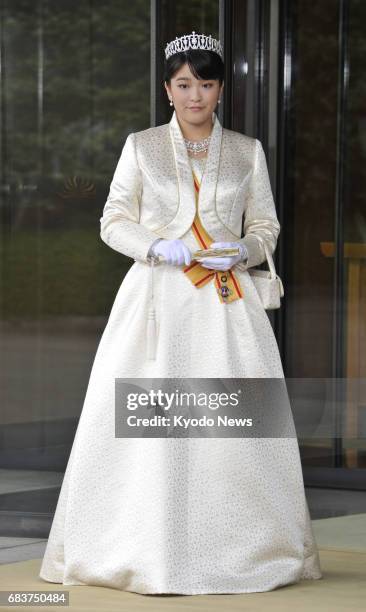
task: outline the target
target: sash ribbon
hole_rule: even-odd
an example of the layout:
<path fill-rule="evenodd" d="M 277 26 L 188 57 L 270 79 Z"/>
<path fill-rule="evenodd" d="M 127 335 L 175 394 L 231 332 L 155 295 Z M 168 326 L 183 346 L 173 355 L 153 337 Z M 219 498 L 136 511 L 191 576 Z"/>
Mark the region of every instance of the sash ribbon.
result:
<path fill-rule="evenodd" d="M 183 267 L 183 271 L 186 275 L 197 288 L 201 288 L 207 283 L 214 280 L 216 290 L 222 303 L 229 303 L 238 299 L 242 299 L 244 294 L 237 277 L 230 269 L 226 271 L 216 270 L 209 269 L 203 266 L 197 261 L 193 261 L 187 266 Z M 200 248 L 207 249 L 214 241 L 203 227 L 198 214 L 198 203 L 200 182 L 192 169 L 194 179 L 196 206 L 196 214 L 192 226 L 192 230 L 196 238 Z"/>

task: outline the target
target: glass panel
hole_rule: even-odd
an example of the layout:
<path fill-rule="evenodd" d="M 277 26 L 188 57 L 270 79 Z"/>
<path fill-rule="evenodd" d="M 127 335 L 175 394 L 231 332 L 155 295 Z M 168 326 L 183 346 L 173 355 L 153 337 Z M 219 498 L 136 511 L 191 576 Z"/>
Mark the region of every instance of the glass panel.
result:
<path fill-rule="evenodd" d="M 1 273 L 1 354 L 0 375 L 2 447 L 0 453 L 3 486 L 0 509 L 7 512 L 2 535 L 20 535 L 47 536 L 51 517 L 81 410 L 96 349 L 118 287 L 131 262 L 105 245 L 100 238 L 99 221 L 120 152 L 128 133 L 150 127 L 150 0 L 136 3 L 108 0 L 102 3 L 65 0 L 59 3 L 49 1 L 13 0 L 1 3 L 2 39 L 1 104 Z M 30 519 L 26 522 L 15 512 L 19 510 Z"/>
<path fill-rule="evenodd" d="M 365 80 L 364 72 L 366 33 L 366 6 L 364 2 L 354 0 L 349 3 L 349 60 L 348 93 L 345 116 L 346 143 L 344 172 L 345 188 L 344 223 L 344 245 L 343 258 L 345 281 L 345 308 L 344 312 L 345 354 L 345 376 L 350 379 L 366 379 L 366 178 L 365 174 L 366 152 Z M 365 385 L 355 384 L 350 381 L 348 388 L 343 446 L 345 465 L 350 468 L 366 468 L 366 404 Z"/>
<path fill-rule="evenodd" d="M 366 154 L 366 124 L 363 111 L 364 79 L 363 75 L 366 16 L 366 5 L 356 0 L 347 4 L 347 18 L 339 41 L 339 4 L 329 1 L 311 5 L 301 0 L 297 4 L 293 34 L 296 39 L 294 97 L 292 112 L 291 149 L 294 153 L 293 195 L 286 220 L 287 233 L 286 248 L 287 283 L 286 322 L 286 376 L 303 378 L 307 396 L 301 397 L 301 389 L 297 389 L 300 402 L 308 420 L 309 430 L 316 429 L 327 411 L 323 380 L 334 377 L 334 364 L 339 358 L 342 363 L 342 379 L 346 384 L 340 385 L 339 405 L 333 404 L 334 437 L 302 439 L 301 450 L 303 465 L 321 467 L 341 466 L 351 468 L 364 468 L 366 464 L 366 408 L 365 385 L 356 383 L 355 379 L 366 379 L 366 223 L 364 158 Z M 336 253 L 342 257 L 344 283 L 337 287 Z M 340 198 L 340 224 L 343 243 L 336 241 L 337 198 Z M 346 49 L 344 84 L 339 81 L 339 56 Z M 342 314 L 341 324 L 334 326 L 335 306 Z M 337 139 L 339 114 L 345 137 Z M 336 436 L 341 439 L 343 449 L 337 457 Z M 343 105 L 339 95 L 344 85 L 346 98 Z M 313 388 L 309 394 L 309 379 L 313 379 Z M 338 333 L 342 336 L 342 344 L 336 342 Z"/>
<path fill-rule="evenodd" d="M 310 4 L 304 0 L 299 0 L 294 18 L 293 36 L 296 42 L 296 50 L 292 61 L 297 68 L 293 72 L 294 83 L 290 150 L 293 156 L 293 189 L 286 216 L 286 277 L 287 281 L 286 302 L 286 342 L 285 346 L 286 376 L 292 378 L 332 378 L 333 332 L 332 322 L 333 300 L 334 258 L 326 257 L 322 251 L 322 243 L 334 241 L 334 211 L 336 176 L 337 95 L 338 81 L 338 5 L 331 0 Z M 302 446 L 303 465 L 333 466 L 333 447 L 331 439 L 322 440 L 318 438 Z M 306 406 L 302 403 L 302 409 L 307 411 L 309 425 L 316 425 L 321 419 L 324 407 L 324 399 L 321 392 L 322 385 L 317 386 L 315 380 L 313 392 L 309 396 L 309 385 L 304 385 L 303 394 L 306 398 Z M 302 402 L 302 392 L 299 381 L 297 392 Z"/>
<path fill-rule="evenodd" d="M 173 33 L 172 39 L 178 36 L 191 33 L 193 31 L 212 35 L 213 37 L 218 38 L 219 30 L 219 2 L 213 2 L 210 0 L 178 0 L 173 3 L 168 0 L 162 0 L 161 13 L 163 31 L 168 30 Z"/>

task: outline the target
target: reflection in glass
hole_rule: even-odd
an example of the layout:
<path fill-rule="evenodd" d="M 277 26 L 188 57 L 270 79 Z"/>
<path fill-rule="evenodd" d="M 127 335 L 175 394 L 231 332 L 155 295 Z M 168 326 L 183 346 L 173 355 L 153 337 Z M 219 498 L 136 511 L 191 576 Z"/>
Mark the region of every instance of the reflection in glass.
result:
<path fill-rule="evenodd" d="M 1 82 L 1 180 L 0 199 L 1 221 L 0 261 L 1 303 L 1 356 L 0 373 L 2 446 L 0 450 L 3 488 L 1 509 L 9 514 L 2 535 L 46 536 L 84 398 L 94 355 L 117 289 L 131 262 L 107 247 L 100 238 L 99 220 L 123 144 L 128 133 L 149 127 L 150 117 L 150 1 L 144 0 L 133 3 L 108 0 L 102 3 L 66 0 L 62 2 L 15 0 L 1 4 L 2 59 Z"/>
<path fill-rule="evenodd" d="M 347 4 L 348 14 L 340 44 L 338 31 L 340 14 L 338 4 L 328 1 L 311 5 L 303 0 L 297 3 L 294 34 L 296 41 L 293 124 L 291 149 L 294 153 L 293 196 L 286 220 L 287 241 L 286 245 L 287 287 L 286 318 L 286 373 L 287 377 L 320 378 L 334 378 L 336 360 L 341 360 L 341 378 L 364 378 L 366 370 L 366 310 L 365 306 L 366 282 L 365 162 L 366 138 L 363 103 L 364 97 L 363 51 L 365 37 L 366 5 L 356 0 Z M 366 467 L 366 398 L 354 391 L 364 386 L 349 384 L 340 406 L 334 406 L 334 415 L 339 424 L 336 437 L 341 438 L 343 451 L 340 457 L 344 467 Z M 302 453 L 304 465 L 333 467 L 336 455 L 335 439 L 303 440 Z M 305 406 L 310 424 L 320 423 L 325 409 L 325 400 L 315 384 L 313 393 L 305 397 Z M 340 45 L 347 50 L 341 84 L 339 75 Z M 343 284 L 339 285 L 337 254 L 343 259 Z M 338 214 L 342 240 L 338 238 L 336 222 Z M 334 317 L 336 311 L 341 313 L 339 326 Z M 343 343 L 338 342 L 339 327 L 343 335 Z M 339 112 L 344 130 L 339 132 Z"/>

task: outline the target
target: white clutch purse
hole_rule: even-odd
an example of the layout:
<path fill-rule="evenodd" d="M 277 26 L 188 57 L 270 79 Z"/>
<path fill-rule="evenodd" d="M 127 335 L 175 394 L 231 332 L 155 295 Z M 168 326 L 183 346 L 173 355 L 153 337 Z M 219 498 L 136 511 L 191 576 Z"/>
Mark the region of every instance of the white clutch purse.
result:
<path fill-rule="evenodd" d="M 285 293 L 281 279 L 276 272 L 272 256 L 265 241 L 260 236 L 256 235 L 256 237 L 261 243 L 264 249 L 268 263 L 269 271 L 252 268 L 247 269 L 259 296 L 263 306 L 267 310 L 280 308 L 281 304 L 281 299 Z M 243 269 L 243 267 L 240 263 L 236 266 Z"/>

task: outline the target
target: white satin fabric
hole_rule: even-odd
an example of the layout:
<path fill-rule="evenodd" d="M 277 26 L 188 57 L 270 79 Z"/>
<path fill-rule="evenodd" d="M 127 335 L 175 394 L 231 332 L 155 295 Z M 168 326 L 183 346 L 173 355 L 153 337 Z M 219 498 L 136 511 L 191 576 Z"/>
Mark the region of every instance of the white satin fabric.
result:
<path fill-rule="evenodd" d="M 196 209 L 194 186 L 189 158 L 175 110 L 169 123 L 130 134 L 126 140 L 112 180 L 108 197 L 100 222 L 102 239 L 112 248 L 138 261 L 146 262 L 148 250 L 157 237 L 168 239 L 180 238 L 189 230 L 194 219 Z M 212 114 L 213 125 L 207 159 L 200 189 L 199 214 L 203 225 L 215 241 L 242 241 L 249 250 L 248 267 L 255 266 L 265 261 L 265 252 L 255 236 L 263 236 L 272 254 L 275 249 L 280 228 L 276 213 L 264 151 L 259 140 L 222 127 L 217 116 Z M 243 219 L 244 237 L 241 239 Z"/>
<path fill-rule="evenodd" d="M 189 161 L 178 144 L 178 163 L 181 178 L 187 172 L 182 201 L 188 208 L 178 207 L 177 184 L 169 129 L 165 126 L 138 133 L 129 140 L 128 151 L 136 143 L 141 172 L 132 164 L 119 172 L 103 217 L 103 234 L 111 246 L 136 259 L 121 283 L 95 357 L 84 403 L 40 571 L 41 579 L 66 585 L 98 585 L 139 593 L 203 594 L 208 593 L 243 593 L 267 591 L 305 579 L 321 578 L 319 559 L 306 500 L 297 438 L 124 439 L 115 437 L 114 377 L 150 378 L 208 378 L 283 377 L 282 364 L 272 327 L 247 270 L 236 270 L 245 297 L 225 305 L 218 298 L 213 281 L 197 290 L 179 267 L 159 264 L 154 270 L 154 297 L 158 329 L 156 360 L 148 361 L 146 342 L 147 312 L 151 298 L 150 267 L 144 260 L 155 231 L 137 225 L 139 197 L 144 197 L 143 219 L 156 229 L 165 222 L 164 237 L 179 237 L 193 250 L 198 246 L 190 225 L 193 214 Z M 203 179 L 202 221 L 216 241 L 239 236 L 239 209 L 250 206 L 250 219 L 258 219 L 263 211 L 273 219 L 270 241 L 273 247 L 278 227 L 269 197 L 263 201 L 257 198 L 264 188 L 250 182 L 261 154 L 258 142 L 226 130 L 220 160 L 220 183 L 215 180 L 221 131 L 216 123 L 212 154 L 207 161 Z M 262 254 L 254 248 L 251 253 L 253 261 Z M 146 190 L 140 195 L 141 179 Z M 217 207 L 212 206 L 216 189 Z M 229 145 L 237 144 L 237 154 Z M 158 200 L 158 192 L 168 200 Z"/>

